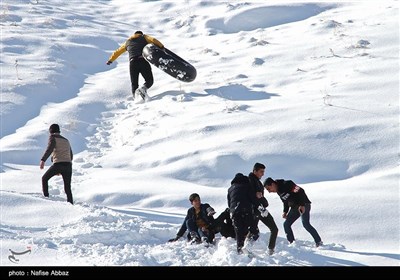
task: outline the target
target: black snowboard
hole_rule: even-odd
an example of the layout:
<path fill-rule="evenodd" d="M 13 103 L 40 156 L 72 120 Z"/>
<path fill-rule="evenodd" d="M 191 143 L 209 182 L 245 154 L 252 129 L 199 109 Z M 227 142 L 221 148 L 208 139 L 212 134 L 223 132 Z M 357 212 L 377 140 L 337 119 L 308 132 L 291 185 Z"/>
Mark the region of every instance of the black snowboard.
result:
<path fill-rule="evenodd" d="M 189 82 L 193 81 L 196 77 L 197 73 L 196 69 L 189 63 L 171 51 L 166 48 L 163 50 L 156 46 L 152 44 L 147 44 L 144 48 L 142 54 L 145 59 L 152 64 L 166 73 L 175 78 L 181 81 L 185 82 Z"/>

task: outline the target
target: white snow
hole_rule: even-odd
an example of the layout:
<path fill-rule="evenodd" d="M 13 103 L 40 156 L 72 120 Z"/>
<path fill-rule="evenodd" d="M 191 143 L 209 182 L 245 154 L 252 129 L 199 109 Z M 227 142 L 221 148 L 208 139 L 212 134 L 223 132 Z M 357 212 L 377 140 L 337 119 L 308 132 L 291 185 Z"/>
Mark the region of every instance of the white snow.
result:
<path fill-rule="evenodd" d="M 318 2 L 246 1 L 165 1 L 85 0 L 47 0 L 25 1 L 2 0 L 0 8 L 1 44 L 1 116 L 0 265 L 115 266 L 400 266 L 399 113 L 399 1 Z M 277 194 L 266 194 L 270 210 L 279 228 L 276 252 L 272 257 L 266 254 L 269 230 L 260 223 L 261 237 L 254 245 L 255 259 L 237 254 L 235 240 L 217 236 L 215 246 L 190 245 L 182 239 L 174 243 L 165 242 L 176 234 L 190 205 L 187 197 L 195 191 L 219 213 L 227 207 L 226 196 L 230 181 L 237 172 L 248 174 L 256 161 L 267 165 L 265 177 L 291 179 L 305 189 L 312 203 L 311 221 L 326 245 L 316 249 L 311 237 L 298 220 L 293 226 L 297 242 L 288 246 L 283 229 L 282 204 Z M 153 66 L 154 86 L 148 92 L 152 101 L 137 105 L 131 98 L 127 53 L 109 66 L 105 64 L 110 54 L 137 29 L 160 40 L 166 47 L 194 65 L 198 71 L 196 81 L 183 84 Z M 62 179 L 57 176 L 50 180 L 50 198 L 42 197 L 39 161 L 47 145 L 48 128 L 51 123 L 60 123 L 62 134 L 70 140 L 74 153 L 72 187 L 75 205 L 67 204 Z M 16 264 L 9 260 L 10 250 L 21 252 L 31 248 L 31 253 L 19 256 Z"/>

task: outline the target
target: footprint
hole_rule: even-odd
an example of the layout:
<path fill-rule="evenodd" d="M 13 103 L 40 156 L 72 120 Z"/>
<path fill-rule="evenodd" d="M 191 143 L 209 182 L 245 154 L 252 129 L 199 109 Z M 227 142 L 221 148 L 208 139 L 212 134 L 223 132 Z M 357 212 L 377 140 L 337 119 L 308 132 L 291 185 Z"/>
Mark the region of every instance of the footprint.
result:
<path fill-rule="evenodd" d="M 81 164 L 81 168 L 89 168 L 93 167 L 93 164 L 91 163 L 86 163 L 82 165 Z"/>

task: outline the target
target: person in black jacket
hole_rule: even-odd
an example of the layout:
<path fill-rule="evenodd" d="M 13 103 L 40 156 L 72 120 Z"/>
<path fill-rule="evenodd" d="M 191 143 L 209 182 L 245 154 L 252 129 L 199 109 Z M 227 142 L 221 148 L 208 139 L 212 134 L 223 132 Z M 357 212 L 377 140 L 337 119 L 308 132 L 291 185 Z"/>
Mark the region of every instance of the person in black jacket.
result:
<path fill-rule="evenodd" d="M 280 197 L 284 205 L 283 213 L 282 217 L 287 220 L 284 223 L 284 229 L 286 234 L 287 240 L 291 243 L 295 240 L 291 225 L 301 216 L 303 226 L 312 236 L 314 240 L 317 248 L 323 244 L 321 238 L 316 230 L 310 223 L 310 218 L 311 202 L 308 198 L 304 190 L 293 182 L 294 181 L 280 179 L 276 181 L 269 177 L 265 180 L 264 185 L 268 192 L 277 193 Z"/>
<path fill-rule="evenodd" d="M 265 165 L 257 162 L 254 166 L 252 172 L 248 175 L 251 187 L 257 198 L 258 203 L 254 208 L 254 224 L 250 227 L 250 231 L 249 238 L 250 242 L 257 240 L 259 236 L 258 222 L 261 220 L 269 229 L 271 233 L 270 235 L 268 247 L 268 254 L 273 255 L 278 233 L 278 228 L 272 216 L 266 208 L 267 208 L 269 204 L 267 200 L 264 196 L 264 189 L 263 185 L 260 180 L 264 176 L 265 170 Z"/>
<path fill-rule="evenodd" d="M 136 31 L 132 36 L 128 38 L 126 42 L 113 52 L 106 64 L 109 65 L 119 57 L 123 53 L 127 50 L 129 54 L 131 86 L 132 90 L 133 98 L 135 98 L 136 89 L 138 94 L 144 99 L 147 97 L 147 90 L 152 86 L 154 81 L 152 72 L 150 64 L 146 61 L 142 55 L 143 48 L 148 44 L 151 43 L 157 46 L 162 49 L 164 49 L 164 45 L 156 39 L 150 36 L 145 34 L 141 31 Z M 144 84 L 140 89 L 138 83 L 139 75 L 140 73 L 145 80 Z"/>
<path fill-rule="evenodd" d="M 215 235 L 214 231 L 211 227 L 214 221 L 213 215 L 215 214 L 215 210 L 207 203 L 203 204 L 201 202 L 200 196 L 196 193 L 194 193 L 189 196 L 189 200 L 193 207 L 189 208 L 186 216 L 179 231 L 178 232 L 175 238 L 169 240 L 170 243 L 176 241 L 185 234 L 186 230 L 190 231 L 189 232 L 188 237 L 192 244 L 197 243 L 204 242 L 211 243 L 213 240 Z"/>
<path fill-rule="evenodd" d="M 254 224 L 254 215 L 253 211 L 254 205 L 258 204 L 257 198 L 250 185 L 248 177 L 243 175 L 242 173 L 237 173 L 234 178 L 231 182 L 231 186 L 228 190 L 227 200 L 233 222 L 234 227 L 236 235 L 237 246 L 237 250 L 239 254 L 243 253 L 244 242 L 247 234 L 249 233 L 249 229 L 252 224 Z"/>
<path fill-rule="evenodd" d="M 228 237 L 235 238 L 236 238 L 236 234 L 234 229 L 233 222 L 230 216 L 230 209 L 226 208 L 214 221 L 210 226 L 210 228 L 214 231 L 215 235 L 216 233 L 220 233 L 223 237 L 228 238 Z"/>

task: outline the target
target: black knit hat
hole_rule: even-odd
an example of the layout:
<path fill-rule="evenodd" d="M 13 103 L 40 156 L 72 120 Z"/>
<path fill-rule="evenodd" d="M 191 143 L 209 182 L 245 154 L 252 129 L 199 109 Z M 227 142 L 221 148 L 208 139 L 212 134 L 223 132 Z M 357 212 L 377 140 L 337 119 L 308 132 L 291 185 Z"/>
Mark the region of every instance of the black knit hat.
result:
<path fill-rule="evenodd" d="M 143 32 L 139 30 L 134 33 L 135 34 L 139 34 L 143 35 Z"/>
<path fill-rule="evenodd" d="M 52 124 L 49 129 L 49 132 L 52 133 L 60 133 L 60 128 L 58 124 Z"/>

